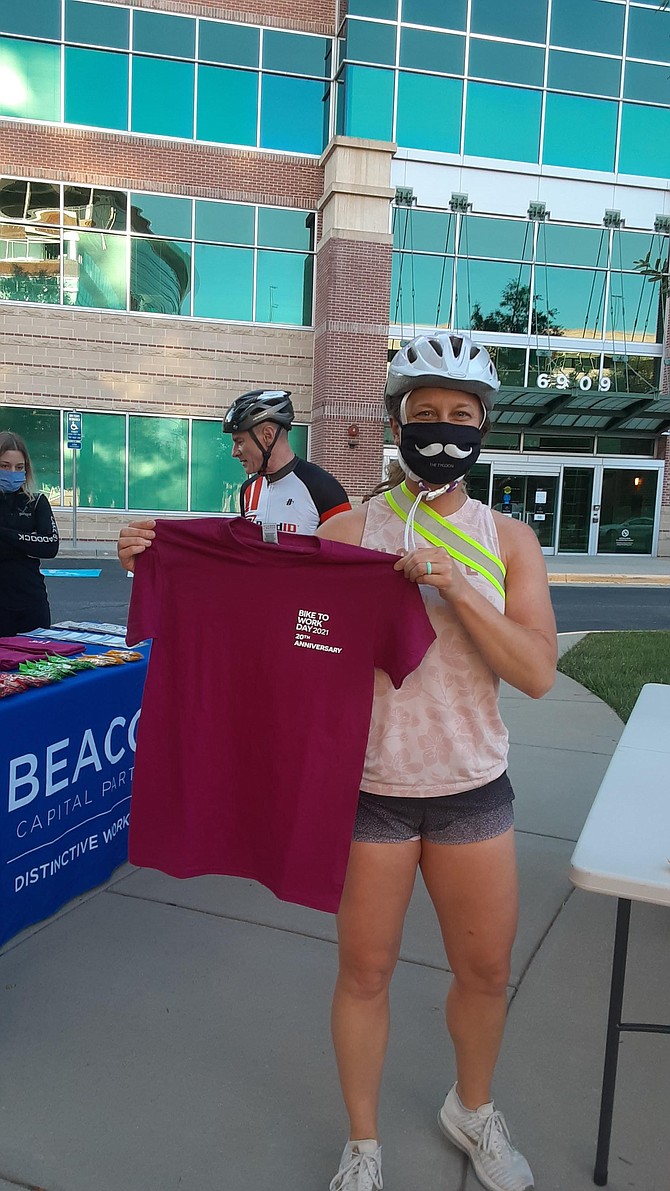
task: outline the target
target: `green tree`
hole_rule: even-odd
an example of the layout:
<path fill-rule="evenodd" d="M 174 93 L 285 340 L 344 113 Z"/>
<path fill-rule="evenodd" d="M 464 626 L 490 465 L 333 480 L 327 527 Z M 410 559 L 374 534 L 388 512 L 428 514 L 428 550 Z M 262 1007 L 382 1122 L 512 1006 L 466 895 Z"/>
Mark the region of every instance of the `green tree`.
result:
<path fill-rule="evenodd" d="M 13 301 L 25 301 L 57 304 L 60 300 L 60 282 L 58 273 L 49 272 L 45 269 L 27 272 L 18 265 L 13 265 L 10 275 L 0 277 L 0 298 Z"/>
<path fill-rule="evenodd" d="M 472 309 L 470 324 L 473 330 L 506 332 L 523 334 L 527 332 L 527 315 L 530 297 L 530 287 L 511 280 L 503 289 L 498 308 L 483 316 L 480 303 L 475 303 Z M 539 309 L 543 299 L 542 294 L 536 294 L 533 301 L 532 320 L 532 334 L 542 334 L 563 335 L 563 328 L 555 321 L 557 313 L 552 307 L 545 310 Z"/>

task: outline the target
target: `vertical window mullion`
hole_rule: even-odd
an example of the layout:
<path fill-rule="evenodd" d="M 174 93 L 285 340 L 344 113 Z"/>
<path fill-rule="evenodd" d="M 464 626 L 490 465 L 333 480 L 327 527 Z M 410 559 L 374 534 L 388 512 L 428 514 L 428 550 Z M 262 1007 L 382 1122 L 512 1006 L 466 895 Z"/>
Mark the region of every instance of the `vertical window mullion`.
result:
<path fill-rule="evenodd" d="M 189 304 L 189 313 L 192 318 L 194 315 L 194 301 L 195 279 L 196 249 L 196 226 L 195 221 L 196 205 L 196 201 L 193 197 L 191 200 L 191 241 L 190 245 L 191 251 L 191 278 Z"/>
<path fill-rule="evenodd" d="M 187 448 L 187 489 L 186 496 L 187 512 L 191 513 L 191 492 L 192 470 L 192 436 L 193 418 L 189 416 L 188 421 Z"/>
<path fill-rule="evenodd" d="M 261 148 L 261 116 L 262 94 L 263 63 L 264 43 L 264 29 L 261 27 L 259 31 L 259 51 L 258 74 L 257 99 L 256 143 L 257 148 Z"/>
<path fill-rule="evenodd" d="M 461 156 L 465 151 L 466 117 L 467 101 L 469 89 L 469 84 L 468 80 L 471 30 L 471 18 L 472 0 L 467 0 L 465 39 L 465 54 L 463 74 L 462 108 L 461 123 L 461 141 L 460 150 Z"/>
<path fill-rule="evenodd" d="M 130 452 L 129 441 L 129 419 L 130 415 L 127 412 L 124 416 L 125 420 L 125 466 L 124 470 L 125 490 L 125 510 L 129 511 L 129 456 Z"/>
<path fill-rule="evenodd" d="M 256 322 L 257 314 L 257 280 L 258 248 L 258 234 L 259 208 L 256 204 L 254 207 L 254 237 L 253 250 L 252 273 L 252 322 Z"/>
<path fill-rule="evenodd" d="M 128 131 L 132 131 L 132 118 L 133 114 L 132 109 L 133 62 L 133 53 L 132 49 L 133 45 L 134 29 L 134 9 L 130 6 L 129 13 L 129 37 L 128 60 L 128 116 L 127 123 Z"/>
<path fill-rule="evenodd" d="M 624 12 L 623 45 L 621 60 L 621 65 L 619 95 L 617 107 L 617 123 L 615 139 L 614 170 L 618 173 L 623 113 L 623 105 L 627 57 L 626 59 L 627 48 L 629 17 L 630 9 L 627 3 Z"/>

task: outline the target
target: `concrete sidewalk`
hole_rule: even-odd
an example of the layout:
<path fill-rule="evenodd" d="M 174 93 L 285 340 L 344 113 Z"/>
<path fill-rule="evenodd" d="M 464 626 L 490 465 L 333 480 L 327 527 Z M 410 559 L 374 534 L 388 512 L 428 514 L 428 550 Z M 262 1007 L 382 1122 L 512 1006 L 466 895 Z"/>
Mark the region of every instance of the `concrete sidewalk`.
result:
<path fill-rule="evenodd" d="M 670 558 L 654 558 L 647 556 L 604 555 L 592 556 L 561 554 L 545 558 L 550 584 L 569 583 L 580 585 L 670 586 Z"/>
<path fill-rule="evenodd" d="M 329 1001 L 337 964 L 332 917 L 283 904 L 252 882 L 217 877 L 180 881 L 125 866 L 109 883 L 9 943 L 0 954 L 0 1191 L 326 1191 L 339 1159 L 346 1130 L 329 1039 Z M 565 676 L 559 675 L 553 692 L 537 703 L 506 687 L 501 703 L 512 741 L 510 772 L 515 786 L 522 918 L 513 958 L 508 1029 L 495 1083 L 497 1098 L 534 1170 L 539 1191 L 589 1191 L 594 1157 L 615 910 L 614 900 L 573 890 L 567 874 L 573 847 L 623 726 L 611 710 Z M 417 884 L 393 987 L 393 1028 L 383 1092 L 384 1191 L 476 1191 L 463 1157 L 438 1134 L 435 1115 L 454 1077 L 453 1058 L 443 1025 L 443 1003 L 450 976 L 424 886 Z M 650 1035 L 627 1036 L 621 1042 L 609 1185 L 612 1191 L 665 1191 L 670 1167 L 668 1040 Z M 625 1014 L 629 1020 L 667 1020 L 670 977 L 668 916 L 652 905 L 633 909 Z"/>

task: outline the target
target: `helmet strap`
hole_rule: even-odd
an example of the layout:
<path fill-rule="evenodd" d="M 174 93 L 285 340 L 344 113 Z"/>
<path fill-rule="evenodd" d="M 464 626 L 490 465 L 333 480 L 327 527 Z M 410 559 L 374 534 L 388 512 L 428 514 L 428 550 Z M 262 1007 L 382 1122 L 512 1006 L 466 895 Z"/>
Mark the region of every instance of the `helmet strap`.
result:
<path fill-rule="evenodd" d="M 283 428 L 280 424 L 276 424 L 276 429 L 274 437 L 268 448 L 264 448 L 255 433 L 253 427 L 249 429 L 248 433 L 262 454 L 262 464 L 258 471 L 259 476 L 265 476 L 269 465 L 270 457 Z"/>

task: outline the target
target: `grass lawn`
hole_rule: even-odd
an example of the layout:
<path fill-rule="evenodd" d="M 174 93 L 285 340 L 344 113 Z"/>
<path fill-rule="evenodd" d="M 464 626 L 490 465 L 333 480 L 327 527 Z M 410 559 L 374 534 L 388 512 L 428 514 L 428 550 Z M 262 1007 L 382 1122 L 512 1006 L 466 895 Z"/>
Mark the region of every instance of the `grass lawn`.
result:
<path fill-rule="evenodd" d="M 643 685 L 650 682 L 670 684 L 670 631 L 609 632 L 589 634 L 559 659 L 558 670 L 572 678 L 593 692 L 613 709 L 626 722 Z"/>

